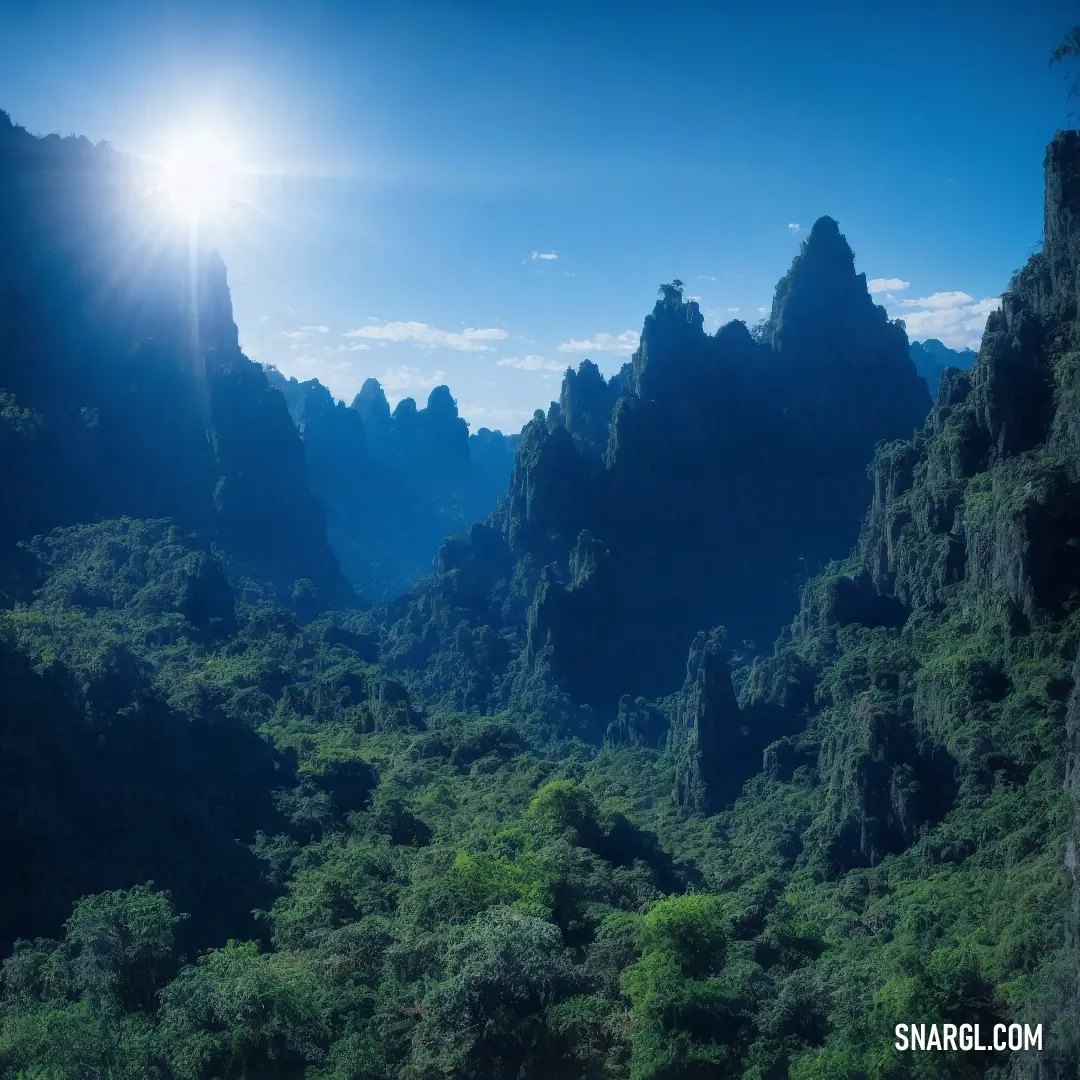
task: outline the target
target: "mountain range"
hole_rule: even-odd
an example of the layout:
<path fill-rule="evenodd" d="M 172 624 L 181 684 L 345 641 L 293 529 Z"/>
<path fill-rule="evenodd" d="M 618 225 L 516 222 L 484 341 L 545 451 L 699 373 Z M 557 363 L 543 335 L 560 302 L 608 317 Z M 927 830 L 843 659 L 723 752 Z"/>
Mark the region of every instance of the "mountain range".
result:
<path fill-rule="evenodd" d="M 1011 280 L 970 365 L 925 342 L 920 355 L 948 363 L 931 394 L 903 327 L 874 303 L 837 222 L 819 218 L 777 287 L 769 320 L 753 331 L 735 321 L 710 334 L 679 280 L 661 286 L 632 359 L 610 379 L 584 360 L 516 439 L 466 427 L 447 387 L 391 409 L 373 379 L 349 407 L 316 382 L 299 383 L 249 361 L 240 350 L 222 261 L 131 219 L 139 170 L 121 154 L 81 139 L 35 138 L 0 116 L 0 590 L 0 845 L 9 887 L 0 892 L 0 1077 L 311 1080 L 673 1080 L 677 1078 L 1066 1080 L 1080 1069 L 1073 1011 L 1080 998 L 1077 743 L 1080 719 L 1080 131 L 1059 132 L 1046 150 L 1043 248 Z M 897 1023 L 1043 1024 L 1043 1051 L 914 1053 L 894 1046 Z"/>

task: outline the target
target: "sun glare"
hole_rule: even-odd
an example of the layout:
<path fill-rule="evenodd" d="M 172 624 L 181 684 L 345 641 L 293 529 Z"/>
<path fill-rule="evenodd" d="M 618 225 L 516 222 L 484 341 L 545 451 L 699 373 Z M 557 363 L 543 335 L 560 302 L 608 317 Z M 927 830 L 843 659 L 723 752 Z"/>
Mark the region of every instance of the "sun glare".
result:
<path fill-rule="evenodd" d="M 213 131 L 191 131 L 177 137 L 170 143 L 163 164 L 163 191 L 170 215 L 179 222 L 191 223 L 222 218 L 236 199 L 236 183 L 239 172 L 239 163 L 235 145 L 232 141 Z"/>

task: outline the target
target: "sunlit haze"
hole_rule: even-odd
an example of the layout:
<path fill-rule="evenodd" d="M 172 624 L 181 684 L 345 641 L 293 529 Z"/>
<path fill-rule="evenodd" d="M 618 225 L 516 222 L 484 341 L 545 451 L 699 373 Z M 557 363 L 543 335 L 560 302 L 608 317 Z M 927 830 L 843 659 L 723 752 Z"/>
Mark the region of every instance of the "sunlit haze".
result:
<path fill-rule="evenodd" d="M 162 163 L 162 189 L 170 212 L 182 222 L 224 218 L 237 196 L 236 185 L 241 165 L 235 142 L 227 136 L 208 128 L 196 128 L 179 132 L 170 139 L 167 154 Z"/>

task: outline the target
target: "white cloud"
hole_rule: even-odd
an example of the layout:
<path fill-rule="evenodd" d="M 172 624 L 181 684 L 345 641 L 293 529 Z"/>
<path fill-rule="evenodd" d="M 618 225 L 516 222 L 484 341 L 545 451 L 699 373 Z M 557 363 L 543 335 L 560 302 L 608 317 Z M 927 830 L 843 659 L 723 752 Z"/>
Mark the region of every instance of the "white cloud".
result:
<path fill-rule="evenodd" d="M 329 332 L 329 327 L 324 325 L 307 325 L 293 331 L 282 331 L 281 335 L 295 342 L 305 341 L 315 334 L 325 334 Z"/>
<path fill-rule="evenodd" d="M 737 314 L 740 310 L 740 308 L 736 306 L 737 307 L 728 307 L 724 309 L 726 313 L 733 314 Z"/>
<path fill-rule="evenodd" d="M 446 382 L 446 371 L 438 370 L 430 375 L 425 374 L 420 368 L 404 365 L 394 369 L 387 369 L 379 380 L 385 390 L 406 390 L 429 389 Z"/>
<path fill-rule="evenodd" d="M 904 299 L 900 301 L 901 306 L 935 309 L 950 309 L 973 303 L 973 297 L 962 291 L 936 292 L 930 296 L 914 299 Z"/>
<path fill-rule="evenodd" d="M 497 361 L 497 366 L 515 368 L 528 371 L 544 370 L 549 371 L 563 371 L 563 365 L 535 354 L 529 354 L 523 357 L 507 357 Z"/>
<path fill-rule="evenodd" d="M 960 291 L 938 292 L 915 301 L 902 300 L 898 303 L 906 309 L 916 307 L 920 310 L 905 310 L 898 315 L 904 323 L 910 340 L 938 339 L 951 348 L 978 348 L 989 313 L 1000 307 L 1000 299 L 991 297 L 977 302 L 967 293 Z"/>
<path fill-rule="evenodd" d="M 638 348 L 639 336 L 638 332 L 633 330 L 627 330 L 617 335 L 606 333 L 595 334 L 593 338 L 584 340 L 574 339 L 561 343 L 558 347 L 559 352 L 603 352 L 632 353 Z"/>
<path fill-rule="evenodd" d="M 801 230 L 801 225 L 797 223 L 789 223 L 787 227 L 791 232 L 795 233 L 799 233 Z"/>
<path fill-rule="evenodd" d="M 328 353 L 337 353 L 370 350 L 371 346 L 365 342 L 359 342 L 353 344 L 345 345 L 327 346 L 322 350 Z"/>
<path fill-rule="evenodd" d="M 557 260 L 557 254 L 553 251 L 547 252 L 531 251 L 528 256 L 528 260 Z"/>
<path fill-rule="evenodd" d="M 716 281 L 716 277 L 713 275 L 699 274 L 696 276 L 698 280 Z"/>
<path fill-rule="evenodd" d="M 868 281 L 867 285 L 869 293 L 876 294 L 887 293 L 891 291 L 902 291 L 910 287 L 910 282 L 897 278 L 876 278 Z"/>
<path fill-rule="evenodd" d="M 417 321 L 394 321 L 379 326 L 371 324 L 343 334 L 349 338 L 361 338 L 377 340 L 381 342 L 411 342 L 432 347 L 445 347 L 461 351 L 491 351 L 492 347 L 482 343 L 486 341 L 506 339 L 509 335 L 503 328 L 468 328 L 460 332 L 445 331 Z"/>
<path fill-rule="evenodd" d="M 763 306 L 759 306 L 757 310 L 759 314 L 764 315 L 769 315 L 769 309 Z"/>

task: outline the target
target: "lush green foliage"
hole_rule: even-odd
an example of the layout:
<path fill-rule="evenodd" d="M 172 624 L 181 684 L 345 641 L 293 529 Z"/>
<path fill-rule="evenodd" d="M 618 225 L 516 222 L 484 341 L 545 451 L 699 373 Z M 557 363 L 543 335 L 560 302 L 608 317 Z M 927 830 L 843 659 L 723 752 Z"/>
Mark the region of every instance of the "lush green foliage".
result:
<path fill-rule="evenodd" d="M 1060 774 L 1069 655 L 1079 637 L 1073 619 L 1017 641 L 1000 622 L 974 620 L 958 607 L 910 620 L 903 630 L 829 626 L 786 647 L 829 658 L 816 682 L 821 711 L 732 809 L 713 819 L 682 818 L 670 798 L 672 762 L 663 752 L 617 744 L 602 750 L 538 747 L 513 718 L 425 710 L 373 663 L 362 616 L 326 615 L 304 627 L 267 604 L 238 604 L 233 624 L 215 608 L 202 629 L 185 617 L 191 589 L 214 565 L 167 526 L 124 522 L 61 532 L 35 548 L 43 576 L 36 601 L 6 616 L 7 647 L 84 706 L 141 696 L 143 723 L 157 701 L 190 724 L 206 714 L 260 736 L 279 765 L 260 781 L 276 788 L 275 805 L 252 809 L 246 835 L 271 891 L 252 940 L 212 943 L 167 898 L 192 893 L 192 864 L 178 856 L 159 865 L 154 886 L 138 882 L 79 901 L 59 938 L 20 942 L 4 966 L 0 1027 L 0 1075 L 159 1077 L 717 1077 L 873 1077 L 981 1075 L 979 1067 L 953 1059 L 905 1061 L 889 1045 L 898 1018 L 999 1018 L 1020 1015 L 1051 974 L 1047 963 L 1061 940 L 1067 885 L 1059 850 L 1067 815 Z M 911 819 L 912 836 L 882 827 L 861 850 L 844 823 L 874 810 L 863 782 L 883 756 L 874 727 L 927 692 L 941 697 L 939 741 L 956 763 L 955 800 L 943 813 Z M 113 819 L 109 825 L 120 849 L 134 823 Z M 178 832 L 158 839 L 177 848 L 190 840 Z M 138 672 L 116 686 L 118 664 Z M 744 697 L 763 681 L 749 672 Z"/>

